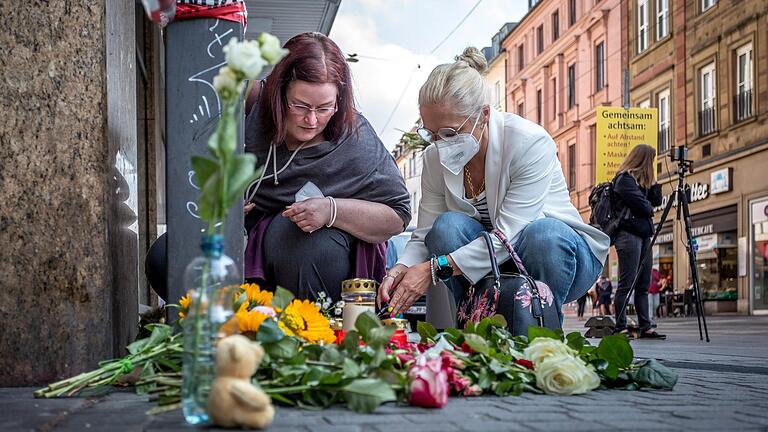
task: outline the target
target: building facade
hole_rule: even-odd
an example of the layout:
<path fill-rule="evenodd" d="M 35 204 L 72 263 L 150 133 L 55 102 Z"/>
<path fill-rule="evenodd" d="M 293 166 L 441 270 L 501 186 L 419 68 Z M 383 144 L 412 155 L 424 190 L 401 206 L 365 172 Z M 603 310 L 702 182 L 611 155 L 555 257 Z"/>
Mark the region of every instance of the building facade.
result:
<path fill-rule="evenodd" d="M 503 112 L 507 111 L 506 100 L 507 66 L 507 57 L 501 45 L 501 43 L 517 23 L 504 23 L 500 30 L 492 37 L 492 42 L 491 46 L 483 48 L 483 52 L 488 63 L 488 69 L 484 75 L 485 80 L 491 91 L 491 106 L 498 110 Z"/>
<path fill-rule="evenodd" d="M 760 313 L 768 309 L 768 179 L 758 173 L 768 165 L 768 61 L 768 4 L 760 0 L 737 2 L 722 0 L 633 0 L 629 5 L 627 27 L 629 34 L 627 49 L 630 54 L 631 98 L 633 105 L 657 107 L 659 116 L 659 180 L 666 195 L 670 194 L 677 181 L 677 163 L 671 162 L 665 153 L 673 145 L 689 147 L 688 158 L 694 160 L 694 173 L 687 176 L 687 183 L 692 187 L 690 208 L 692 230 L 697 242 L 697 270 L 706 312 Z M 670 276 L 675 290 L 680 292 L 689 286 L 690 272 L 682 223 L 675 223 L 674 208 L 654 247 L 654 259 L 663 276 Z M 657 223 L 662 212 L 660 207 L 656 212 Z"/>
<path fill-rule="evenodd" d="M 412 218 L 409 227 L 414 227 L 418 224 L 419 207 L 421 196 L 421 176 L 423 164 L 423 149 L 418 145 L 422 143 L 415 133 L 415 127 L 408 133 L 404 134 L 400 141 L 391 152 L 393 156 L 400 172 L 405 181 L 406 187 L 410 197 Z"/>
<path fill-rule="evenodd" d="M 502 42 L 507 61 L 507 110 L 540 124 L 550 133 L 558 147 L 558 153 L 571 194 L 572 201 L 585 220 L 589 217 L 588 197 L 594 182 L 596 107 L 601 106 L 622 106 L 622 71 L 626 63 L 625 36 L 622 25 L 625 12 L 622 0 L 542 0 L 532 3 L 530 10 Z"/>

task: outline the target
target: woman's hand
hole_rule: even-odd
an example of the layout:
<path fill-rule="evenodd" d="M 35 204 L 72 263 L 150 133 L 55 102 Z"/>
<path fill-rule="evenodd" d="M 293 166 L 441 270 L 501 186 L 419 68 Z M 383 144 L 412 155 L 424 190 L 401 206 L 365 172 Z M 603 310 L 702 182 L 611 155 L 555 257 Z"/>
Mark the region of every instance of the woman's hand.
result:
<path fill-rule="evenodd" d="M 394 286 L 394 294 L 389 302 L 393 314 L 405 313 L 411 305 L 413 305 L 427 290 L 431 282 L 431 271 L 429 262 L 425 262 L 408 268 L 401 273 L 395 281 Z"/>
<path fill-rule="evenodd" d="M 250 202 L 249 202 L 244 205 L 244 215 L 247 215 L 255 206 L 255 204 Z"/>
<path fill-rule="evenodd" d="M 305 232 L 311 233 L 322 227 L 330 221 L 331 213 L 331 204 L 328 198 L 311 198 L 304 201 L 297 202 L 289 206 L 282 214 L 284 217 L 288 218 L 293 222 L 301 229 Z"/>
<path fill-rule="evenodd" d="M 376 301 L 379 308 L 384 304 L 389 302 L 391 290 L 401 281 L 404 275 L 403 272 L 409 268 L 402 264 L 398 264 L 389 270 L 387 274 L 381 282 L 377 295 Z"/>

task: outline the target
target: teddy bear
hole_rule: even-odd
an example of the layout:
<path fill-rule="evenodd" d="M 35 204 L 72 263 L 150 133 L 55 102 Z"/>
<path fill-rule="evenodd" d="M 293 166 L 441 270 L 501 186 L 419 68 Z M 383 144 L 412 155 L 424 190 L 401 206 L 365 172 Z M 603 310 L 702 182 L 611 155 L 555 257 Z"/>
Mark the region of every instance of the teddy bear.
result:
<path fill-rule="evenodd" d="M 262 390 L 251 383 L 251 378 L 256 371 L 264 356 L 264 351 L 259 343 L 253 342 L 243 335 L 232 335 L 220 340 L 216 352 L 216 377 L 211 387 L 208 403 L 208 414 L 213 423 L 222 427 L 238 427 L 258 429 L 262 429 L 271 424 L 274 416 L 274 410 L 269 396 Z"/>

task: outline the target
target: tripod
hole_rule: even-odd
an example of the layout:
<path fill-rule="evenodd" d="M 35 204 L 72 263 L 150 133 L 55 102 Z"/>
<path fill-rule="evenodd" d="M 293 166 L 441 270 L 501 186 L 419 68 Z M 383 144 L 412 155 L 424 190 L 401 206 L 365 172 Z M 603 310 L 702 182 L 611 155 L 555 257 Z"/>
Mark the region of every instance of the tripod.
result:
<path fill-rule="evenodd" d="M 678 184 L 669 199 L 662 214 L 651 241 L 646 250 L 642 252 L 639 269 L 643 268 L 647 260 L 652 254 L 652 248 L 673 205 L 677 202 L 676 220 L 680 220 L 682 211 L 687 240 L 686 247 L 694 292 L 694 301 L 701 341 L 706 335 L 706 341 L 710 342 L 706 321 L 703 311 L 703 303 L 699 285 L 694 244 L 694 239 L 692 233 L 689 209 L 689 202 L 690 186 L 685 183 L 685 176 L 687 172 L 693 173 L 692 166 L 693 161 L 684 158 L 684 152 L 680 152 L 681 157 L 677 158 L 678 166 Z M 620 311 L 616 315 L 621 316 L 627 308 L 628 302 L 636 287 L 640 271 L 637 271 Z"/>

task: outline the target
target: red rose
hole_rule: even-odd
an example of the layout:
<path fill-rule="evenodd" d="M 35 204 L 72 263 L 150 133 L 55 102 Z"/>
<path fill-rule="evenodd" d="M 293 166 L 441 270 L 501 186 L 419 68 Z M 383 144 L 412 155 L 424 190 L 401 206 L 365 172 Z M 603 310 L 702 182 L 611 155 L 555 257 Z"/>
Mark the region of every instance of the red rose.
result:
<path fill-rule="evenodd" d="M 470 354 L 476 352 L 465 342 L 463 342 L 461 346 L 462 351 L 463 351 Z"/>
<path fill-rule="evenodd" d="M 524 367 L 528 369 L 533 370 L 534 369 L 534 365 L 531 361 L 523 359 L 518 359 L 520 360 L 516 360 L 513 362 Z"/>

